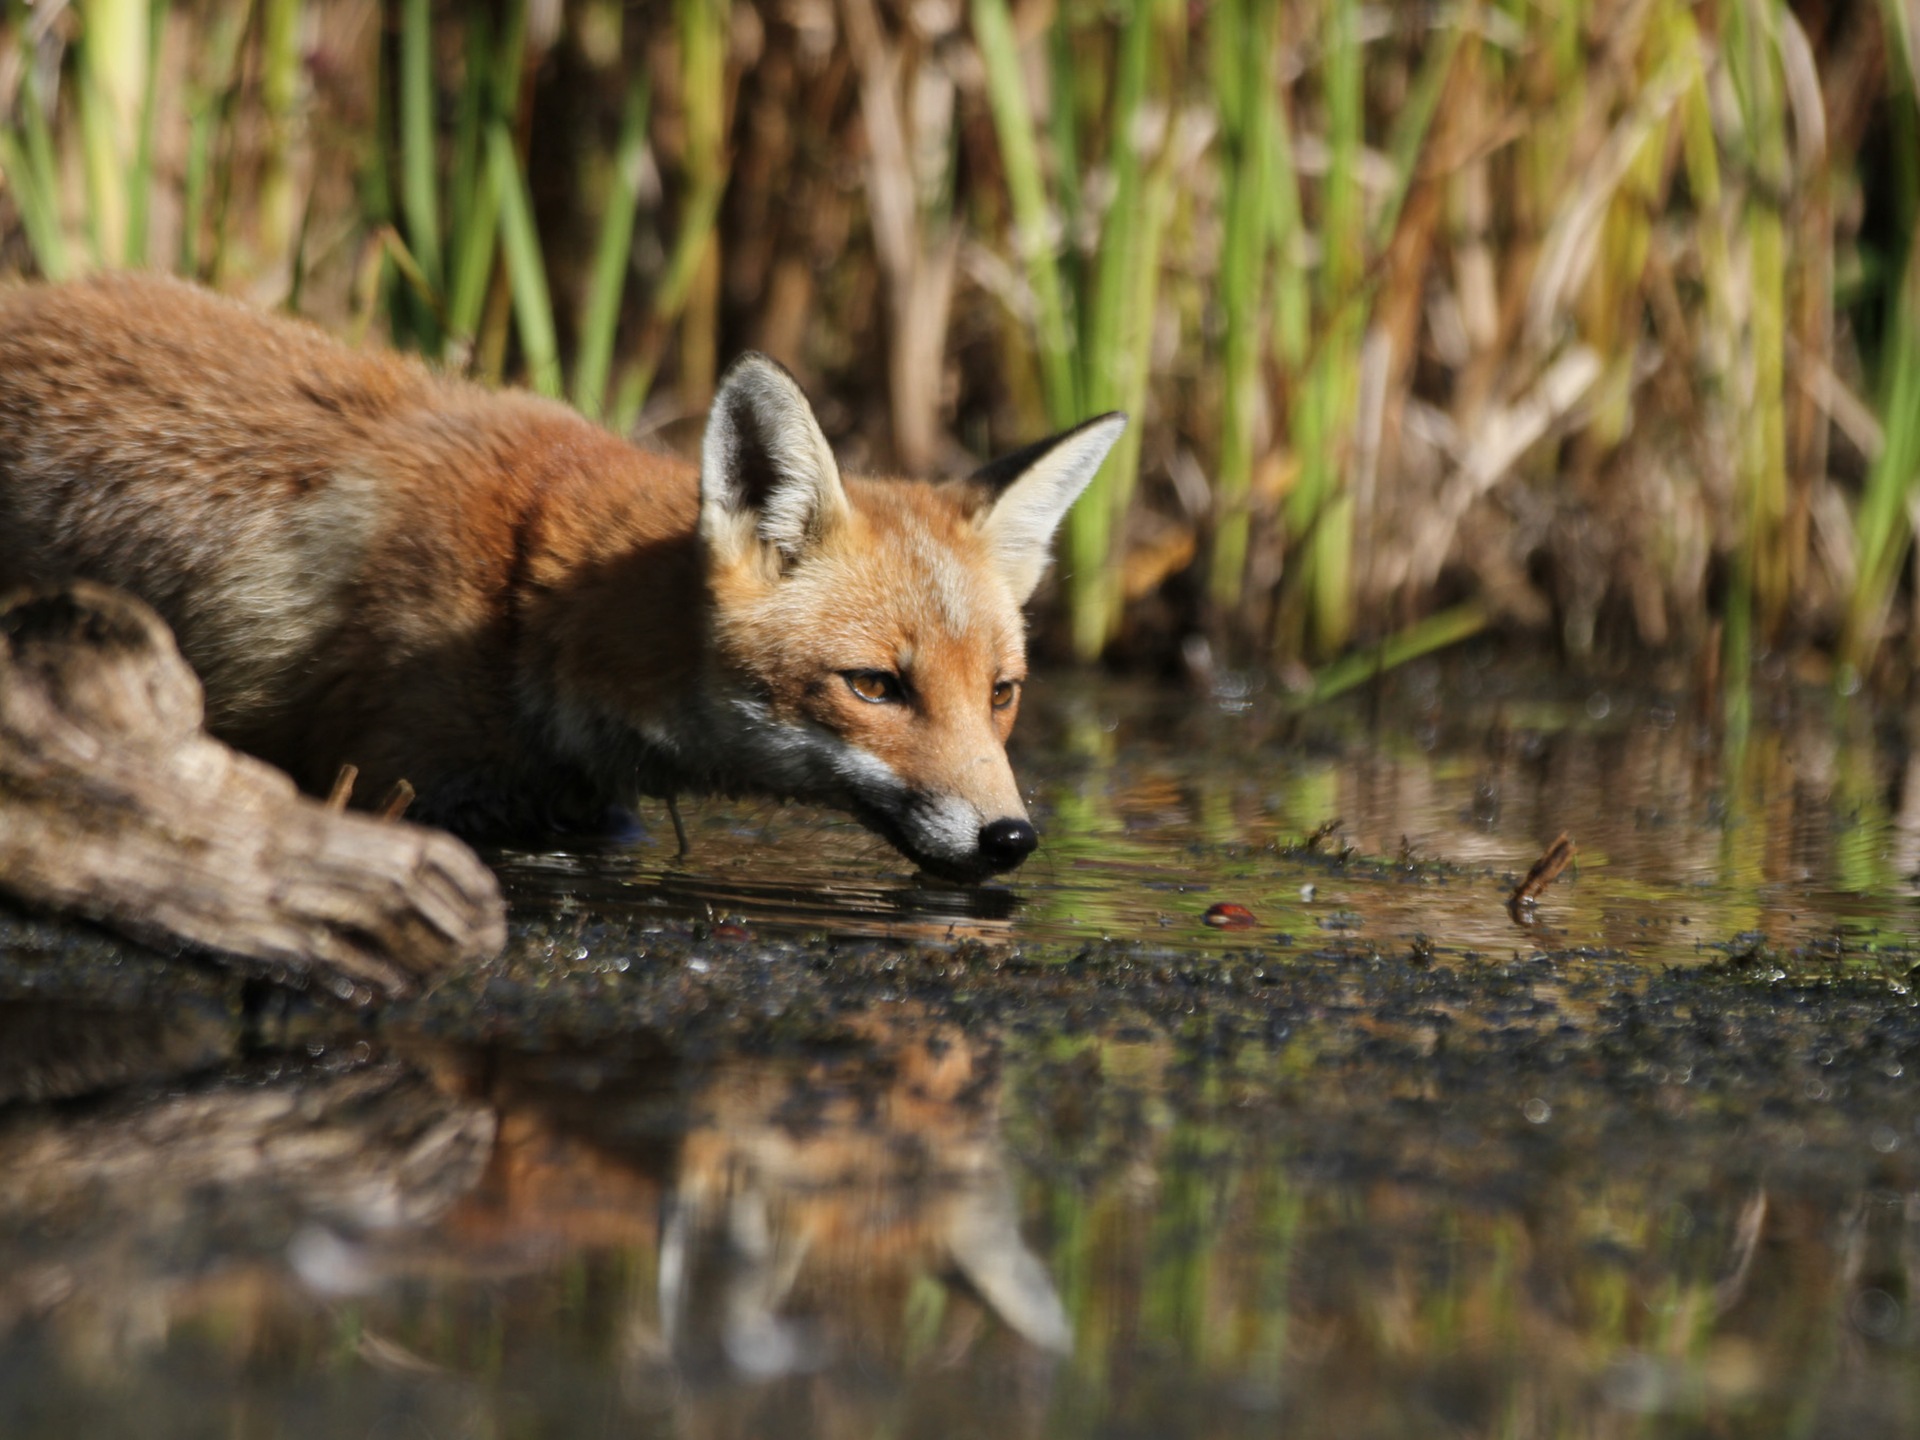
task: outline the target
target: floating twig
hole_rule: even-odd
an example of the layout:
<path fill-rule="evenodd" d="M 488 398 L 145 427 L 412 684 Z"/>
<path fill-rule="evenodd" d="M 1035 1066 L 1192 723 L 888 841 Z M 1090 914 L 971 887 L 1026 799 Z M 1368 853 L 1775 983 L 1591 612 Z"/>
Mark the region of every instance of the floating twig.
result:
<path fill-rule="evenodd" d="M 1509 912 L 1517 919 L 1520 912 L 1533 906 L 1543 890 L 1556 879 L 1576 857 L 1577 851 L 1567 832 L 1562 832 L 1530 869 L 1513 892 L 1508 902 Z"/>

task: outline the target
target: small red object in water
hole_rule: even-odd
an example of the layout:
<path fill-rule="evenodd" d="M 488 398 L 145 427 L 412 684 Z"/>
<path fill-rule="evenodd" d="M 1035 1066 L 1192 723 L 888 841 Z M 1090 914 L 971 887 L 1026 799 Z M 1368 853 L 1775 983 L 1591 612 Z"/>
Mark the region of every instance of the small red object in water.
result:
<path fill-rule="evenodd" d="M 749 928 L 739 924 L 723 922 L 713 926 L 710 932 L 711 938 L 716 940 L 733 941 L 751 940 L 754 936 Z"/>
<path fill-rule="evenodd" d="M 1204 913 L 1203 922 L 1210 926 L 1227 929 L 1251 929 L 1258 925 L 1258 921 L 1251 911 L 1239 904 L 1224 902 L 1214 904 Z"/>

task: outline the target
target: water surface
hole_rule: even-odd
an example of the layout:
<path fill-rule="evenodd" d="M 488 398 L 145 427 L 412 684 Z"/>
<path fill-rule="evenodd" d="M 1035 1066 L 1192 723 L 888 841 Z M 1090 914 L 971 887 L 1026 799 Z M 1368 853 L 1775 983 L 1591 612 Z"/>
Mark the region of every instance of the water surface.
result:
<path fill-rule="evenodd" d="M 0 1436 L 1320 1436 L 1909 1435 L 1920 1426 L 1920 1330 L 1911 1314 L 1920 1243 L 1913 918 L 1920 806 L 1904 719 L 1784 690 L 1742 744 L 1703 724 L 1685 695 L 1557 681 L 1471 655 L 1304 715 L 1273 690 L 1233 679 L 1205 693 L 1101 682 L 1037 684 L 1015 748 L 1046 843 L 1008 883 L 966 891 L 917 878 L 861 830 L 798 807 L 693 807 L 691 855 L 677 859 L 664 815 L 632 847 L 497 857 L 515 906 L 514 941 L 500 961 L 381 1016 L 357 1015 L 47 923 L 0 915 Z M 1505 904 L 1518 875 L 1563 831 L 1579 862 L 1517 918 Z M 1247 929 L 1203 923 L 1223 903 L 1252 913 Z"/>

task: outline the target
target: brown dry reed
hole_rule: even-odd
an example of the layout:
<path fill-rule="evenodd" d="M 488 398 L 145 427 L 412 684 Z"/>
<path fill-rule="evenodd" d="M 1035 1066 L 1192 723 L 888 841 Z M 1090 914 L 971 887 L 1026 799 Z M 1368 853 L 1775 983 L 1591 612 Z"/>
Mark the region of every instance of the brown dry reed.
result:
<path fill-rule="evenodd" d="M 655 444 L 687 444 L 726 358 L 752 345 L 798 373 L 849 463 L 938 474 L 1110 407 L 1136 420 L 1069 523 L 1046 633 L 1075 652 L 1319 665 L 1318 694 L 1492 626 L 1582 659 L 1598 651 L 1711 653 L 1737 720 L 1756 655 L 1792 652 L 1841 680 L 1904 683 L 1920 653 L 1920 589 L 1906 580 L 1920 508 L 1920 21 L 1910 0 L 1581 0 L 1384 6 L 1341 1 L 764 0 L 510 0 L 472 7 L 427 0 L 6 0 L 0 27 L 0 273 L 57 278 L 116 264 L 167 268 L 489 379 L 522 382 Z"/>

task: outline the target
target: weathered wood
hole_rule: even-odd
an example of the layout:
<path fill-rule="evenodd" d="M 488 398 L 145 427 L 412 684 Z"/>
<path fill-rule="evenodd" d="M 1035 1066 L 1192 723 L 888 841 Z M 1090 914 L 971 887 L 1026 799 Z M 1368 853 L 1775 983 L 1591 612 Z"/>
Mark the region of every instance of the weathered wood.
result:
<path fill-rule="evenodd" d="M 492 873 L 459 840 L 433 830 L 329 809 L 299 795 L 287 776 L 214 740 L 202 731 L 202 691 L 165 625 L 145 604 L 108 587 L 77 583 L 56 591 L 25 592 L 0 600 L 0 887 L 31 904 L 83 916 L 147 942 L 208 947 L 310 976 L 344 997 L 401 996 L 435 973 L 497 953 L 505 938 L 503 901 Z"/>

